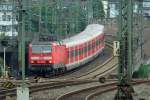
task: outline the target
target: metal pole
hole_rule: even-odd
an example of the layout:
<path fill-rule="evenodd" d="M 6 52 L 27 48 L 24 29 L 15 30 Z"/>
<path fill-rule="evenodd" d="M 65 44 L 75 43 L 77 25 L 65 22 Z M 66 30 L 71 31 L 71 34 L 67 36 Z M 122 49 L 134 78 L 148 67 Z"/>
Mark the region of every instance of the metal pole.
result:
<path fill-rule="evenodd" d="M 17 87 L 17 100 L 29 100 L 29 89 L 26 85 L 25 80 L 25 15 L 27 8 L 27 2 L 29 1 L 25 0 L 21 0 L 23 1 L 20 1 L 20 10 L 19 8 L 20 12 L 20 16 L 18 16 L 22 18 L 20 18 L 20 22 L 18 22 L 22 25 L 18 28 L 20 28 L 19 42 L 21 42 L 19 46 L 20 50 L 20 66 L 18 66 L 22 68 L 22 82 L 21 87 Z"/>
<path fill-rule="evenodd" d="M 110 14 L 110 0 L 108 0 L 107 9 L 107 22 L 109 22 Z"/>
<path fill-rule="evenodd" d="M 23 16 L 22 23 L 22 30 L 21 39 L 22 39 L 21 43 L 22 47 L 21 45 L 22 49 L 21 47 L 22 51 L 22 59 L 21 63 L 22 67 L 22 80 L 24 85 L 25 83 L 25 29 L 24 31 L 25 27 L 25 22 L 24 24 L 25 21 Z M 24 14 L 23 15 L 24 17 Z"/>
<path fill-rule="evenodd" d="M 76 16 L 75 21 L 75 33 L 78 33 L 79 31 L 79 11 L 81 11 L 80 8 L 80 1 L 78 0 L 76 0 L 75 4 L 76 2 L 75 6 L 76 12 L 75 18 Z"/>
<path fill-rule="evenodd" d="M 133 49 L 133 4 L 132 6 L 133 2 L 134 1 L 130 0 L 129 0 L 128 4 L 129 2 L 128 7 L 128 49 L 129 47 L 128 52 L 128 63 L 129 61 L 128 66 L 128 71 L 127 69 L 128 75 L 128 82 L 130 82 L 132 77 L 132 73 L 133 63 L 133 51 L 132 53 Z"/>
<path fill-rule="evenodd" d="M 142 62 L 140 63 L 143 63 L 144 56 L 143 49 L 143 33 L 144 27 L 144 23 L 143 10 L 143 3 L 142 5 L 143 1 L 144 0 L 140 0 L 139 2 L 139 6 L 140 20 L 140 24 L 139 22 L 140 26 L 140 38 L 141 42 L 140 40 L 141 44 L 140 42 L 141 50 L 141 58 Z"/>
<path fill-rule="evenodd" d="M 93 4 L 92 0 L 88 0 L 87 2 L 88 2 L 87 6 L 88 4 L 87 11 L 88 9 L 87 13 L 88 11 L 87 17 L 88 15 L 88 24 L 90 24 L 93 18 L 93 7 L 92 2 Z"/>
<path fill-rule="evenodd" d="M 40 0 L 39 9 L 39 36 L 41 33 L 41 0 Z"/>
<path fill-rule="evenodd" d="M 45 2 L 45 32 L 48 33 L 48 5 L 46 3 L 49 1 L 46 0 Z"/>
<path fill-rule="evenodd" d="M 19 33 L 18 31 L 18 56 L 19 54 L 18 59 L 18 63 L 19 75 L 20 78 L 21 67 L 22 69 L 21 64 L 21 60 L 22 52 L 20 51 L 22 51 L 21 47 L 22 49 L 21 44 L 21 37 L 22 27 L 21 29 L 22 23 L 21 24 L 22 18 L 22 13 L 21 9 L 22 11 L 22 6 L 21 1 L 18 1 L 18 6 L 19 6 L 17 10 L 19 11 L 19 15 L 17 16 L 19 16 L 18 27 L 19 31 L 18 29 Z"/>
<path fill-rule="evenodd" d="M 62 22 L 61 17 L 58 17 L 59 16 L 61 16 L 62 12 L 62 0 L 57 0 L 57 12 L 58 10 L 57 17 L 57 26 L 56 25 L 57 29 L 57 33 L 55 34 L 57 34 L 57 38 L 59 38 L 59 33 L 61 33 L 62 29 L 61 31 L 62 27 Z"/>
<path fill-rule="evenodd" d="M 32 30 L 32 26 L 31 17 L 32 13 L 31 15 L 31 11 L 30 11 L 26 13 L 28 13 L 28 21 L 29 19 L 28 24 L 29 24 L 28 27 L 28 31 L 31 35 Z M 32 9 L 32 1 L 30 0 L 28 0 L 27 5 L 28 3 L 28 9 L 32 10 L 30 9 Z"/>
<path fill-rule="evenodd" d="M 6 49 L 4 46 L 4 63 L 3 67 L 4 65 L 3 72 L 3 76 L 5 79 L 6 75 L 6 63 L 5 65 L 6 61 L 5 62 L 6 58 L 6 51 L 5 53 Z"/>
<path fill-rule="evenodd" d="M 12 37 L 14 37 L 14 28 L 13 30 L 14 26 L 14 18 L 15 20 L 14 14 L 15 10 L 14 12 L 15 8 L 15 4 L 14 0 L 12 2 L 13 7 L 12 8 L 12 18 L 11 16 L 12 20 L 12 26 L 11 24 L 12 33 Z"/>
<path fill-rule="evenodd" d="M 21 67 L 22 77 L 22 85 L 26 84 L 25 83 L 25 17 L 26 7 L 28 6 L 24 6 L 28 3 L 27 2 L 26 0 L 21 0 L 19 3 L 20 8 L 19 11 L 19 35 L 18 33 L 19 39 L 19 67 Z"/>

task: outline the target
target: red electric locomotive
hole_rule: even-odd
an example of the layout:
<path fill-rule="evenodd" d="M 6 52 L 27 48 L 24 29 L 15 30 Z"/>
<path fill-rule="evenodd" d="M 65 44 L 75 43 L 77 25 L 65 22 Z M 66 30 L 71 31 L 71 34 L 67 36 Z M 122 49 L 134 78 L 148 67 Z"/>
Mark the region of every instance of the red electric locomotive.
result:
<path fill-rule="evenodd" d="M 104 27 L 103 25 L 95 24 L 90 24 L 92 25 L 88 25 L 86 29 L 82 32 L 70 38 L 65 39 L 60 42 L 62 43 L 56 42 L 58 41 L 48 42 L 40 42 L 36 43 L 32 42 L 33 43 L 29 44 L 29 67 L 30 71 L 35 72 L 43 72 L 47 74 L 53 73 L 60 73 L 71 70 L 80 66 L 90 61 L 100 54 L 103 50 L 105 46 L 104 41 L 104 34 L 103 29 L 104 31 Z"/>

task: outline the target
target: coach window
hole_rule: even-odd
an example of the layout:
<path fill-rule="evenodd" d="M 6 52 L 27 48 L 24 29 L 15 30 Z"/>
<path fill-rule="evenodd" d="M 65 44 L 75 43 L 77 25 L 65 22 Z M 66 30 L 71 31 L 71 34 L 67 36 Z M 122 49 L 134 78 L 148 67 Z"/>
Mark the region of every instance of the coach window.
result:
<path fill-rule="evenodd" d="M 95 49 L 96 47 L 96 42 L 95 40 L 94 47 Z"/>
<path fill-rule="evenodd" d="M 85 52 L 84 46 L 84 44 L 82 49 L 83 57 Z"/>
<path fill-rule="evenodd" d="M 73 51 L 69 51 L 70 57 L 73 57 L 74 54 Z"/>
<path fill-rule="evenodd" d="M 94 51 L 95 46 L 95 42 L 92 42 L 92 48 Z"/>
<path fill-rule="evenodd" d="M 79 55 L 79 48 L 76 49 L 77 55 Z"/>
<path fill-rule="evenodd" d="M 91 44 L 89 44 L 89 50 L 91 50 Z"/>
<path fill-rule="evenodd" d="M 99 40 L 96 40 L 96 46 L 98 46 L 99 42 Z"/>
<path fill-rule="evenodd" d="M 67 55 L 69 58 L 69 51 L 67 51 Z"/>
<path fill-rule="evenodd" d="M 75 55 L 75 50 L 72 50 L 72 57 L 76 56 Z"/>
<path fill-rule="evenodd" d="M 96 46 L 96 41 L 94 41 L 93 43 L 94 45 L 94 49 Z"/>
<path fill-rule="evenodd" d="M 93 50 L 93 42 L 91 45 L 91 50 Z"/>
<path fill-rule="evenodd" d="M 104 41 L 104 36 L 102 36 L 102 40 Z"/>
<path fill-rule="evenodd" d="M 80 48 L 78 48 L 78 55 L 80 55 Z"/>
<path fill-rule="evenodd" d="M 90 51 L 92 48 L 92 44 L 90 44 Z"/>
<path fill-rule="evenodd" d="M 77 54 L 76 47 L 74 50 L 74 56 L 78 55 Z"/>
<path fill-rule="evenodd" d="M 102 41 L 102 37 L 100 40 L 100 45 Z"/>
<path fill-rule="evenodd" d="M 81 48 L 81 54 L 83 54 L 83 48 Z"/>
<path fill-rule="evenodd" d="M 101 38 L 99 38 L 99 46 L 101 42 Z"/>
<path fill-rule="evenodd" d="M 93 42 L 93 48 L 97 47 L 96 46 L 95 42 Z"/>
<path fill-rule="evenodd" d="M 85 52 L 86 54 L 88 50 L 87 45 L 86 43 L 85 48 Z"/>
<path fill-rule="evenodd" d="M 79 56 L 81 53 L 81 48 L 79 48 Z"/>
<path fill-rule="evenodd" d="M 96 48 L 95 47 L 95 42 L 93 42 L 92 45 L 92 49 Z"/>
<path fill-rule="evenodd" d="M 86 47 L 85 45 L 83 49 L 84 53 L 86 52 Z"/>
<path fill-rule="evenodd" d="M 90 44 L 90 50 L 92 50 L 92 44 Z"/>
<path fill-rule="evenodd" d="M 73 58 L 74 56 L 75 51 L 73 49 L 71 54 Z"/>
<path fill-rule="evenodd" d="M 104 40 L 104 36 L 102 36 L 102 43 Z"/>
<path fill-rule="evenodd" d="M 86 52 L 88 52 L 88 43 L 86 46 Z"/>
<path fill-rule="evenodd" d="M 76 55 L 77 57 L 78 54 L 78 48 L 75 49 Z"/>
<path fill-rule="evenodd" d="M 90 44 L 88 44 L 88 50 L 90 50 Z"/>
<path fill-rule="evenodd" d="M 80 48 L 79 54 L 83 54 L 83 48 Z"/>
<path fill-rule="evenodd" d="M 81 53 L 81 47 L 79 50 L 79 56 Z"/>
<path fill-rule="evenodd" d="M 78 49 L 75 49 L 75 56 L 79 55 L 78 54 Z"/>
<path fill-rule="evenodd" d="M 90 48 L 90 44 L 88 44 L 87 48 L 88 46 L 88 52 Z"/>

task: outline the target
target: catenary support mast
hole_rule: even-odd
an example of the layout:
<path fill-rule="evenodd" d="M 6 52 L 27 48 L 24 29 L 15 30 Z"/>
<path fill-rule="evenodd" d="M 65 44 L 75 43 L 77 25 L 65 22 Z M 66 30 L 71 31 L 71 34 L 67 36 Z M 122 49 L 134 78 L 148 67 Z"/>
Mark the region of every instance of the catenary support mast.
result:
<path fill-rule="evenodd" d="M 17 100 L 29 100 L 29 89 L 26 85 L 25 80 L 25 16 L 27 8 L 28 0 L 18 0 L 19 4 L 19 35 L 18 33 L 19 41 L 18 39 L 19 45 L 19 67 L 21 67 L 22 71 L 21 69 L 22 75 L 22 83 L 20 87 L 17 87 Z"/>
<path fill-rule="evenodd" d="M 131 0 L 120 0 L 120 6 L 119 17 L 120 15 L 119 22 L 119 26 L 118 39 L 120 43 L 120 51 L 119 60 L 119 64 L 118 77 L 119 75 L 118 89 L 117 93 L 115 97 L 115 100 L 133 100 L 132 94 L 133 90 L 131 83 L 132 74 L 133 60 L 132 52 L 133 48 L 132 40 L 133 36 L 132 37 L 133 31 L 132 21 L 133 15 L 133 1 Z"/>

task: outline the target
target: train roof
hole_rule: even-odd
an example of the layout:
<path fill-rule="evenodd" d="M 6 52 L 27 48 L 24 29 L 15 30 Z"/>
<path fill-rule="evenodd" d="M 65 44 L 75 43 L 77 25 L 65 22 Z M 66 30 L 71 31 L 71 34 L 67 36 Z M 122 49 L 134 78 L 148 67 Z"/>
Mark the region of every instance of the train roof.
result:
<path fill-rule="evenodd" d="M 74 45 L 80 44 L 90 40 L 93 38 L 97 37 L 98 35 L 103 34 L 104 26 L 99 24 L 92 24 L 88 25 L 84 31 L 72 37 L 62 40 L 63 44 L 64 44 L 68 47 L 70 47 Z"/>
<path fill-rule="evenodd" d="M 30 44 L 35 45 L 48 45 L 52 42 L 46 41 L 47 42 L 43 41 L 45 42 L 37 41 L 32 41 L 32 43 Z"/>

